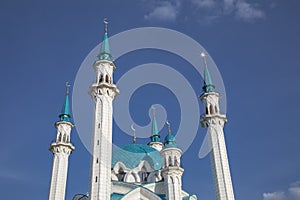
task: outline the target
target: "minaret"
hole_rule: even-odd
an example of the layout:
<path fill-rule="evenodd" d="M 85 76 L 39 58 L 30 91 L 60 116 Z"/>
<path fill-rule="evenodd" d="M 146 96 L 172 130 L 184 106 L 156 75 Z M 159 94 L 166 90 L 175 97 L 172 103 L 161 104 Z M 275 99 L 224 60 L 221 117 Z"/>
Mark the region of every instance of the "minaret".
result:
<path fill-rule="evenodd" d="M 168 135 L 166 136 L 163 150 L 160 152 L 163 159 L 163 167 L 161 171 L 164 179 L 164 186 L 166 197 L 167 200 L 182 200 L 182 180 L 181 178 L 184 170 L 181 168 L 180 164 L 180 160 L 182 153 L 182 152 L 177 146 L 175 138 L 171 133 L 170 126 L 170 124 L 167 120 L 168 130 Z"/>
<path fill-rule="evenodd" d="M 69 100 L 68 96 L 69 90 L 67 90 L 70 86 L 67 82 L 66 87 L 66 94 L 65 101 L 63 105 L 61 113 L 59 116 L 60 120 L 54 124 L 57 129 L 56 140 L 50 144 L 49 150 L 53 153 L 53 163 L 51 180 L 50 187 L 49 196 L 49 200 L 64 200 L 65 196 L 67 176 L 68 166 L 68 160 L 69 156 L 75 148 L 70 141 L 70 135 L 73 125 L 70 120 L 71 116 L 70 115 Z"/>
<path fill-rule="evenodd" d="M 105 29 L 104 30 L 104 39 L 102 43 L 100 53 L 98 56 L 98 60 L 94 62 L 94 67 L 96 74 L 96 81 L 89 87 L 89 93 L 95 103 L 94 123 L 92 141 L 92 153 L 90 177 L 90 185 L 89 200 L 109 200 L 111 192 L 111 170 L 112 148 L 112 128 L 113 106 L 112 104 L 115 96 L 119 94 L 119 91 L 113 83 L 113 71 L 116 69 L 110 52 L 107 31 L 107 21 L 104 20 Z"/>
<path fill-rule="evenodd" d="M 152 126 L 150 139 L 150 143 L 148 145 L 158 150 L 159 151 L 161 151 L 163 147 L 163 143 L 160 141 L 160 137 L 157 125 L 157 123 L 155 115 L 155 109 L 156 108 L 152 107 L 152 114 L 153 112 L 152 121 Z"/>
<path fill-rule="evenodd" d="M 212 83 L 211 77 L 207 65 L 206 60 L 206 56 L 203 51 L 201 54 L 204 60 L 204 80 L 203 93 L 200 98 L 204 105 L 205 110 L 205 114 L 201 116 L 201 120 L 200 120 L 202 127 L 206 128 L 208 137 L 209 145 L 211 149 L 210 155 L 214 185 L 216 196 L 216 200 L 234 200 L 234 195 L 230 172 L 225 141 L 223 129 L 224 125 L 227 121 L 226 116 L 220 113 L 219 104 L 219 93 L 215 92 L 215 87 Z"/>

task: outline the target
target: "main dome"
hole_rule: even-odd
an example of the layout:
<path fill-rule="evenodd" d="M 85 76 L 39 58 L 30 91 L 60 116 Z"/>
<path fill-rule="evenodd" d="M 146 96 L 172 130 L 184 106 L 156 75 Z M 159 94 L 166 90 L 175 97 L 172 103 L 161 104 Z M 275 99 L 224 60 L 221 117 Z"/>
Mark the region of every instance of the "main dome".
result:
<path fill-rule="evenodd" d="M 135 168 L 139 165 L 142 160 L 147 161 L 154 170 L 158 170 L 161 169 L 162 165 L 162 159 L 159 151 L 147 145 L 143 144 L 129 144 L 122 147 L 117 147 L 113 149 L 112 164 L 112 168 L 114 167 L 117 162 L 122 162 L 126 167 L 131 169 Z"/>

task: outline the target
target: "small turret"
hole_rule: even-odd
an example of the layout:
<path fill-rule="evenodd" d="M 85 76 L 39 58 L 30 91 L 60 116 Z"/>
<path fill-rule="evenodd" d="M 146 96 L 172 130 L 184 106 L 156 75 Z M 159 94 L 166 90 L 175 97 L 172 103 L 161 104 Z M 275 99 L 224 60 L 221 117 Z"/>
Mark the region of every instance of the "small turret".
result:
<path fill-rule="evenodd" d="M 163 162 L 162 175 L 164 179 L 164 183 L 166 198 L 168 200 L 182 200 L 182 180 L 181 178 L 184 170 L 181 168 L 180 164 L 180 160 L 182 153 L 182 152 L 177 146 L 175 137 L 171 134 L 170 124 L 167 120 L 166 124 L 168 125 L 168 134 L 165 138 L 164 147 L 162 151 L 161 150 L 161 155 L 163 159 Z"/>

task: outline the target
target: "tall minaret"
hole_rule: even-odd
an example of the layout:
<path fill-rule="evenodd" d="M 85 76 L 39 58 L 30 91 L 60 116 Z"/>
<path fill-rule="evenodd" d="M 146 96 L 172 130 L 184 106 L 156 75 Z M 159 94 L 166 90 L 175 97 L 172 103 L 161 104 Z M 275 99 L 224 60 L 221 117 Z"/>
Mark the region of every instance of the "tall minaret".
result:
<path fill-rule="evenodd" d="M 204 105 L 205 110 L 205 114 L 201 116 L 201 123 L 202 127 L 206 128 L 208 136 L 209 146 L 212 149 L 210 153 L 215 192 L 216 194 L 216 200 L 234 200 L 234 195 L 230 172 L 225 141 L 223 129 L 224 125 L 227 121 L 226 116 L 220 113 L 219 104 L 219 93 L 215 92 L 215 87 L 212 83 L 211 77 L 209 71 L 207 67 L 206 56 L 203 51 L 201 54 L 204 60 L 204 80 L 203 93 L 200 98 Z"/>
<path fill-rule="evenodd" d="M 68 166 L 68 160 L 69 156 L 75 148 L 70 141 L 70 135 L 73 125 L 70 120 L 71 116 L 70 115 L 69 100 L 68 95 L 69 91 L 68 89 L 70 86 L 67 82 L 66 87 L 66 95 L 64 104 L 62 108 L 61 114 L 59 116 L 60 120 L 54 124 L 57 129 L 57 133 L 55 141 L 51 143 L 49 149 L 53 154 L 53 164 L 51 180 L 50 187 L 49 196 L 49 200 L 64 200 L 65 196 L 67 176 Z"/>
<path fill-rule="evenodd" d="M 92 153 L 90 177 L 90 185 L 89 200 L 110 200 L 111 188 L 111 170 L 112 148 L 112 128 L 113 106 L 112 104 L 115 96 L 119 94 L 119 91 L 113 83 L 113 71 L 116 69 L 110 52 L 107 31 L 107 21 L 104 20 L 105 29 L 104 30 L 104 39 L 101 46 L 100 54 L 94 64 L 94 68 L 96 73 L 96 81 L 89 87 L 89 93 L 95 103 L 94 123 L 92 141 Z"/>
<path fill-rule="evenodd" d="M 182 152 L 177 146 L 175 138 L 171 133 L 170 127 L 170 123 L 168 122 L 167 121 L 168 129 L 168 135 L 166 136 L 163 150 L 160 152 L 163 159 L 163 166 L 161 172 L 164 179 L 164 188 L 167 200 L 182 200 L 182 178 L 181 178 L 184 170 L 182 169 L 180 164 L 180 160 L 182 153 Z"/>
<path fill-rule="evenodd" d="M 157 123 L 155 115 L 155 109 L 156 108 L 152 107 L 152 114 L 153 112 L 152 121 L 152 126 L 150 139 L 150 143 L 148 145 L 158 150 L 159 151 L 161 151 L 163 147 L 163 143 L 160 141 L 160 137 L 157 125 Z"/>

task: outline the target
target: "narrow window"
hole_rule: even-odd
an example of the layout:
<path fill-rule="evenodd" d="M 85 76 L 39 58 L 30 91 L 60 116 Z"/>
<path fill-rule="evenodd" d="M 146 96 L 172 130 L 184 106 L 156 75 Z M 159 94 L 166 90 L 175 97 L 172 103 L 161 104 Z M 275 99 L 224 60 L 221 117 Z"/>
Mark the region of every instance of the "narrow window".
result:
<path fill-rule="evenodd" d="M 213 111 L 213 107 L 214 106 L 210 105 L 210 114 L 211 114 L 215 113 Z"/>
<path fill-rule="evenodd" d="M 208 112 L 208 108 L 206 106 L 206 114 L 210 114 Z"/>
<path fill-rule="evenodd" d="M 98 125 L 98 128 L 100 128 L 100 122 Z"/>
<path fill-rule="evenodd" d="M 103 75 L 101 74 L 100 76 L 99 83 L 103 82 Z"/>
<path fill-rule="evenodd" d="M 97 145 L 99 145 L 99 140 L 97 140 Z"/>
<path fill-rule="evenodd" d="M 218 113 L 218 109 L 216 105 L 215 108 L 215 112 Z"/>
<path fill-rule="evenodd" d="M 96 175 L 95 182 L 97 182 L 98 178 L 97 180 L 97 176 Z"/>
<path fill-rule="evenodd" d="M 98 163 L 98 157 L 96 160 L 96 163 Z"/>
<path fill-rule="evenodd" d="M 109 83 L 109 78 L 107 74 L 105 78 L 106 83 Z"/>

